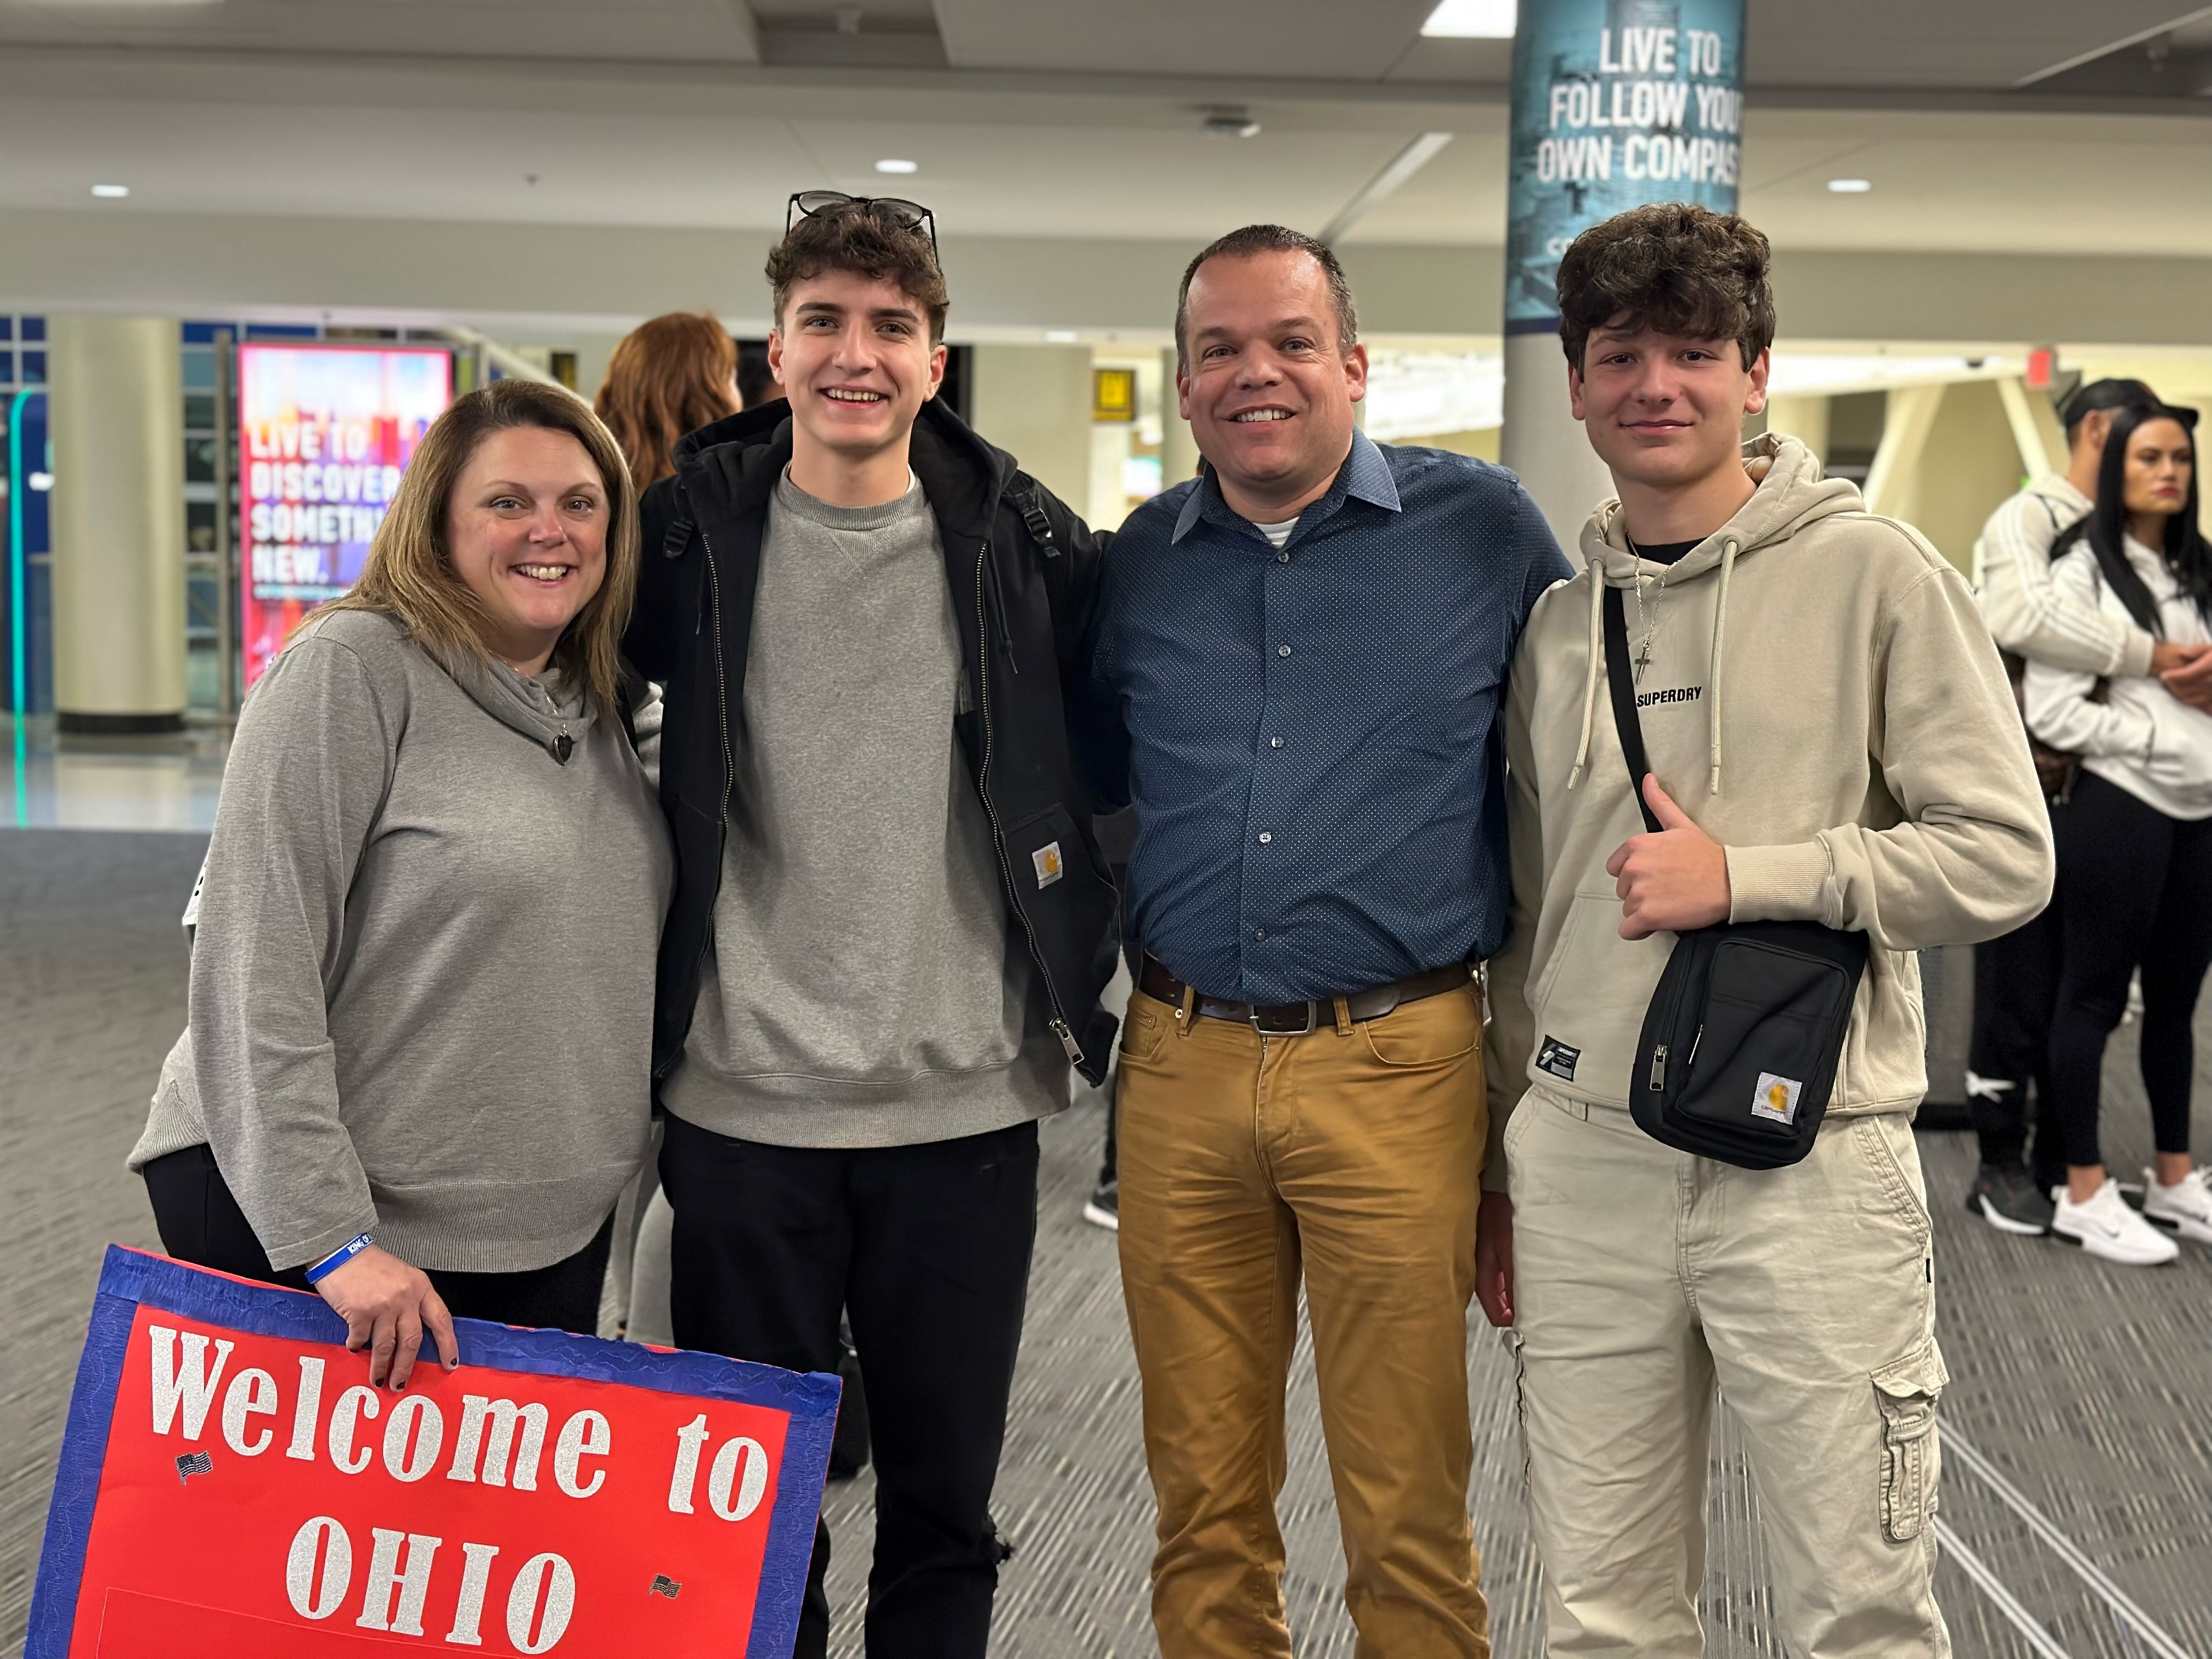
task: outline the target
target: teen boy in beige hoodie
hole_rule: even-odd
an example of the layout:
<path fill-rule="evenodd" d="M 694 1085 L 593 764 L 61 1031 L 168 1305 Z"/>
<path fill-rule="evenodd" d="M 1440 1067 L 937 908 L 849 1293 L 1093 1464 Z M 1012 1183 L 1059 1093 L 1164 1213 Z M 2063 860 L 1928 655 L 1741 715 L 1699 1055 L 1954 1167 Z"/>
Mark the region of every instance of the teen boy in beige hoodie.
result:
<path fill-rule="evenodd" d="M 1765 238 L 1739 219 L 1678 204 L 1624 213 L 1577 240 L 1558 279 L 1574 409 L 1620 488 L 1582 534 L 1583 574 L 1550 591 L 1531 613 L 1510 679 L 1507 722 L 1515 921 L 1510 945 L 1492 964 L 1492 1148 L 1479 1226 L 1478 1296 L 1517 1349 L 1534 1536 L 1546 1572 L 1551 1655 L 1698 1656 L 1709 1423 L 1716 1382 L 1743 1425 L 1766 1529 L 1784 1644 L 1806 1659 L 1903 1659 L 1950 1651 L 1932 1589 L 1936 1401 L 1948 1378 L 1935 1340 L 1929 1220 L 1909 1119 L 1926 1085 L 1916 950 L 2002 933 L 2046 902 L 2052 870 L 2045 815 L 2002 668 L 1966 580 L 1909 527 L 1873 515 L 1795 439 L 1763 437 L 1740 459 L 1741 416 L 1762 408 L 1773 322 Z M 1631 1051 L 1678 931 L 1763 919 L 1812 921 L 1872 938 L 1826 1119 L 1802 1163 L 1756 1172 L 1680 1153 L 1643 1134 L 1627 1111 Z M 1600 625 L 1602 586 L 1624 589 L 1657 833 L 1644 834 L 1606 696 Z"/>

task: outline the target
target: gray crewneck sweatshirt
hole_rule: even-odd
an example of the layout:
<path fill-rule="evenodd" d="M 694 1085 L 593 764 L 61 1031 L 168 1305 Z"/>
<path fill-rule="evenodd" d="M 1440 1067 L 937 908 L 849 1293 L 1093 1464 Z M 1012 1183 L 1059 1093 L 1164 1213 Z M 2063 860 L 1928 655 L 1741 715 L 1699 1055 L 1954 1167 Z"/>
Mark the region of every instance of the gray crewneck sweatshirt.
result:
<path fill-rule="evenodd" d="M 744 693 L 744 728 L 710 947 L 684 1057 L 664 1086 L 663 1102 L 674 1115 L 724 1135 L 784 1146 L 858 1147 L 917 1144 L 980 1133 L 1046 1115 L 1066 1103 L 1065 1054 L 1029 1007 L 1030 975 L 1024 947 L 1009 939 L 1004 892 L 984 809 L 953 729 L 965 680 L 935 518 L 918 483 L 895 501 L 864 508 L 835 507 L 801 491 L 785 476 L 769 505 Z"/>
<path fill-rule="evenodd" d="M 364 1230 L 413 1265 L 446 1270 L 507 1273 L 550 1265 L 588 1243 L 643 1158 L 650 1117 L 650 1027 L 656 947 L 673 876 L 665 821 L 621 726 L 556 681 L 531 681 L 501 665 L 440 665 L 386 616 L 341 611 L 310 623 L 258 684 L 239 721 L 197 904 L 189 1030 L 172 1055 L 132 1165 L 204 1139 L 275 1267 L 310 1264 Z"/>

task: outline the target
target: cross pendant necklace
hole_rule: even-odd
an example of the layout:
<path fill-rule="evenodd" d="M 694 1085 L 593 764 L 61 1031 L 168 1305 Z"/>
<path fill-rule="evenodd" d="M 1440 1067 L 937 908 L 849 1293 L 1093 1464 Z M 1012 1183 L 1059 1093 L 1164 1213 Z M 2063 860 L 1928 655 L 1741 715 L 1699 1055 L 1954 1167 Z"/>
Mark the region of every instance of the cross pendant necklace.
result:
<path fill-rule="evenodd" d="M 1641 635 L 1638 651 L 1632 665 L 1633 682 L 1639 685 L 1650 659 L 1653 635 L 1656 629 L 1656 599 L 1651 619 L 1647 623 L 1644 602 L 1644 580 L 1641 566 L 1643 553 L 1624 531 L 1624 539 L 1632 556 L 1638 561 L 1635 576 L 1635 588 L 1638 625 Z M 1659 591 L 1662 592 L 1668 571 L 1663 571 L 1658 584 Z"/>

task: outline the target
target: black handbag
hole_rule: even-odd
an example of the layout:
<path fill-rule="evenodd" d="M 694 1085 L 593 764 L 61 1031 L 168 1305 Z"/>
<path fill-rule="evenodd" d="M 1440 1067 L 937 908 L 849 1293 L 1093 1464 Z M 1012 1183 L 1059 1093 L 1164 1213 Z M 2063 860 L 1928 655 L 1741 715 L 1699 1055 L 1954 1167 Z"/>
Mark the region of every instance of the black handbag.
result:
<path fill-rule="evenodd" d="M 1797 1163 L 1809 1152 L 1826 1109 L 1869 950 L 1868 935 L 1803 921 L 1717 924 L 1680 935 L 1648 1008 L 1632 1063 L 1629 1091 L 1632 1119 L 1650 1137 L 1678 1150 L 1747 1169 L 1773 1169 Z M 1613 713 L 1640 812 L 1650 832 L 1662 829 L 1642 793 L 1649 768 L 1637 711 L 1622 592 L 1608 586 L 1604 595 L 1604 651 Z"/>

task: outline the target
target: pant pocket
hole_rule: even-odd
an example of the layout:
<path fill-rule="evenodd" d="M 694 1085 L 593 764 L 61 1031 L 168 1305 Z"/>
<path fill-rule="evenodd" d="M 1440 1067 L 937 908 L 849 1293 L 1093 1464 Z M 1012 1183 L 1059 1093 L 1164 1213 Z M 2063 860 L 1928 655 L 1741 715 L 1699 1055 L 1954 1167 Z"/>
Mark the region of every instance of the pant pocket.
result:
<path fill-rule="evenodd" d="M 1518 1329 L 1509 1327 L 1500 1331 L 1498 1335 L 1510 1353 L 1514 1367 L 1515 1407 L 1516 1425 L 1521 1451 L 1524 1489 L 1532 1474 L 1527 1424 L 1526 1362 L 1523 1349 L 1524 1340 Z"/>
<path fill-rule="evenodd" d="M 1905 1357 L 1873 1373 L 1872 1379 L 1882 1420 L 1884 1449 L 1880 1508 L 1885 1536 L 1899 1544 L 1917 1539 L 1937 1507 L 1937 1486 L 1941 1462 L 1936 1411 L 1948 1374 L 1932 1335 Z"/>

